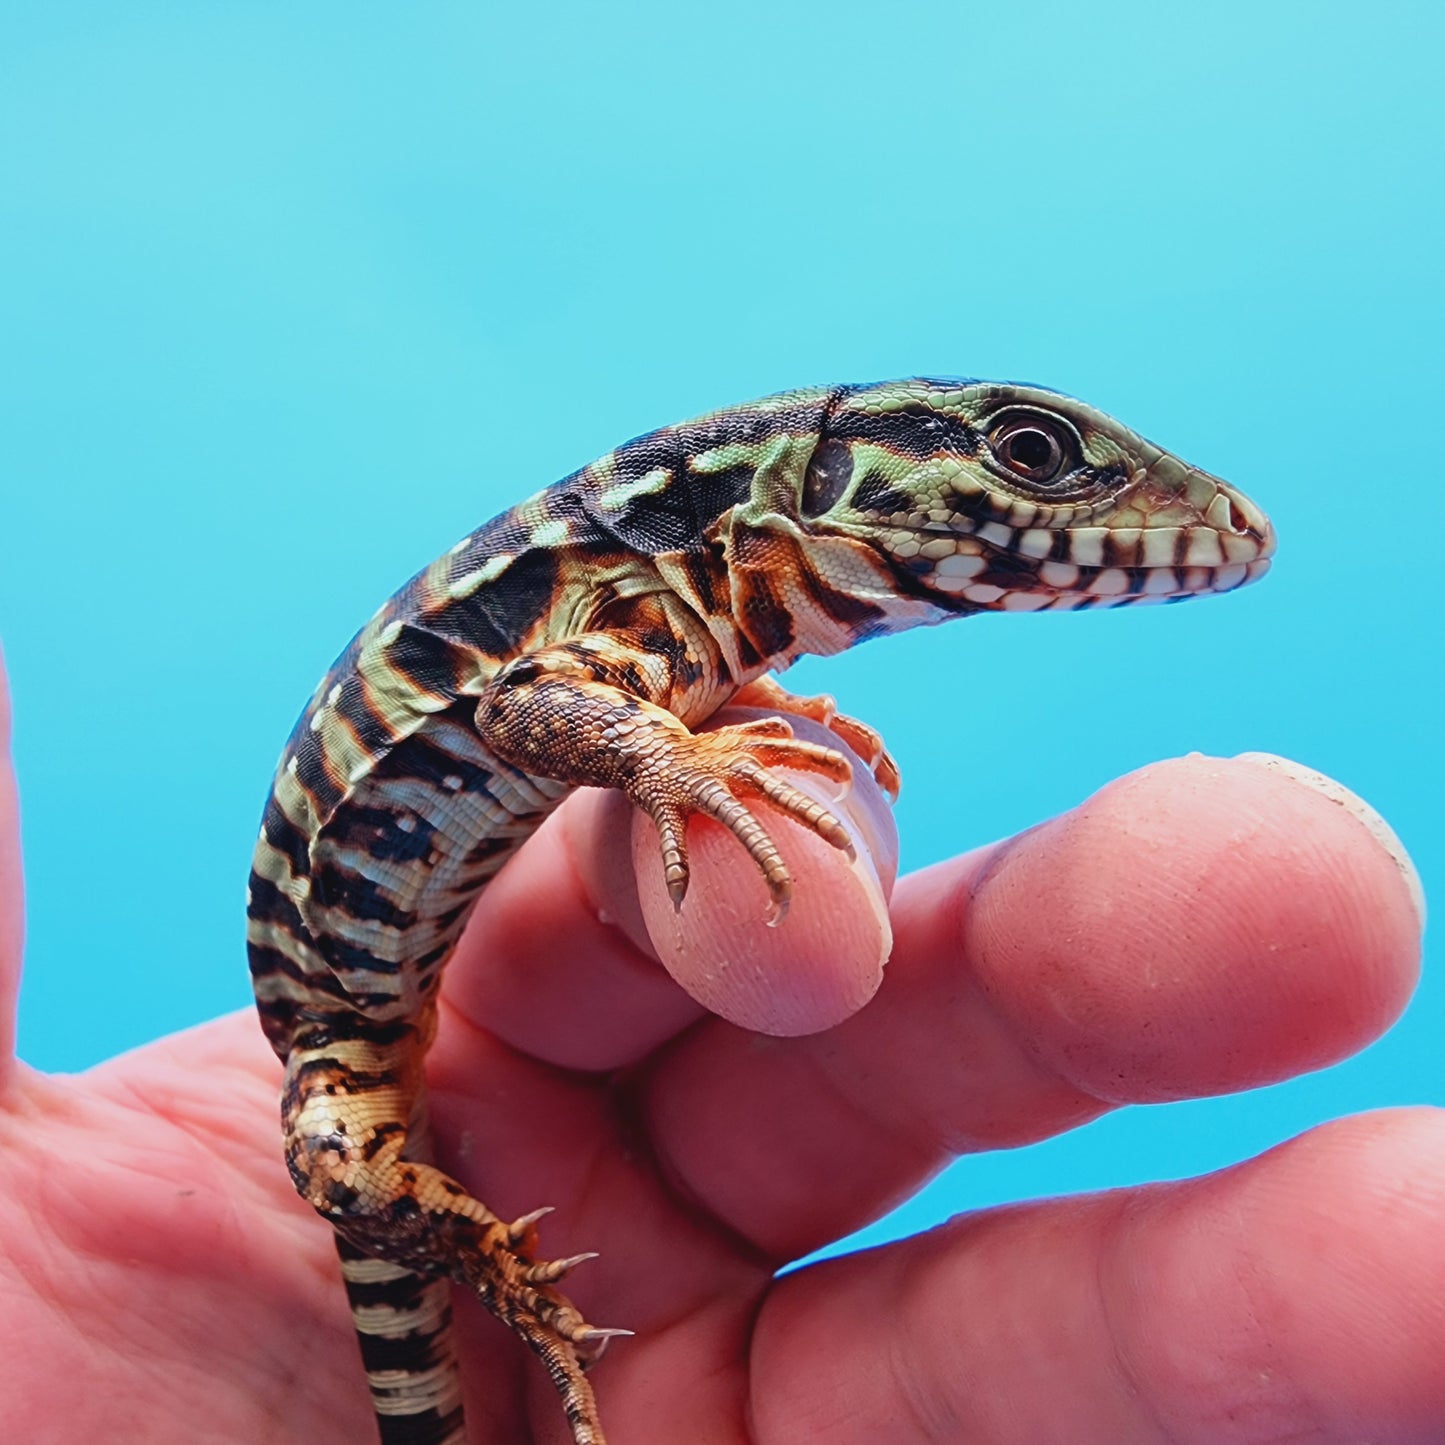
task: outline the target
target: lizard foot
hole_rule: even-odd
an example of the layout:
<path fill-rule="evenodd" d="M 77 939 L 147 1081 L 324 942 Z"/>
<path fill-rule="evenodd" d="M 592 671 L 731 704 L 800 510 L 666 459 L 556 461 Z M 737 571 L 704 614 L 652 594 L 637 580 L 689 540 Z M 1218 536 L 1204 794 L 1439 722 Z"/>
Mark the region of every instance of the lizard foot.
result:
<path fill-rule="evenodd" d="M 537 1220 L 549 1210 L 539 1210 L 508 1225 L 497 1221 L 482 1228 L 470 1239 L 459 1239 L 450 1273 L 454 1279 L 472 1289 L 495 1316 L 513 1330 L 542 1361 L 556 1388 L 573 1431 L 574 1445 L 605 1445 L 590 1384 L 584 1374 L 598 1360 L 612 1338 L 631 1335 L 630 1330 L 594 1327 L 555 1285 L 579 1265 L 598 1257 L 591 1252 L 553 1261 L 533 1258 Z"/>
<path fill-rule="evenodd" d="M 675 906 L 680 907 L 689 883 L 686 822 L 694 813 L 710 816 L 734 834 L 763 874 L 773 902 L 775 923 L 785 914 L 793 881 L 778 849 L 747 803 L 764 800 L 853 858 L 853 844 L 839 819 L 819 802 L 771 771 L 780 768 L 822 775 L 846 787 L 852 777 L 850 763 L 836 750 L 793 738 L 791 727 L 781 718 L 755 720 L 700 734 L 670 733 L 658 738 L 656 747 L 639 759 L 625 789 L 635 803 L 649 813 L 658 828 L 666 882 Z"/>
<path fill-rule="evenodd" d="M 790 693 L 768 675 L 745 685 L 731 700 L 732 705 L 772 709 L 804 717 L 829 729 L 868 765 L 879 785 L 892 800 L 897 801 L 902 781 L 897 764 L 887 750 L 880 734 L 867 724 L 838 711 L 835 700 L 829 695 L 806 697 Z"/>
<path fill-rule="evenodd" d="M 368 1360 L 375 1396 L 394 1405 L 388 1415 L 425 1415 L 442 1411 L 435 1397 L 449 1359 L 442 1354 L 448 1319 L 444 1302 L 421 1295 L 419 1279 L 449 1279 L 469 1289 L 542 1360 L 560 1397 L 572 1431 L 573 1445 L 605 1445 L 594 1394 L 585 1374 L 612 1338 L 632 1332 L 593 1326 L 557 1285 L 576 1268 L 597 1256 L 588 1252 L 554 1260 L 537 1257 L 537 1222 L 551 1210 L 540 1209 L 507 1223 L 434 1165 L 399 1158 L 406 1132 L 398 1123 L 370 1155 L 359 1133 L 348 1158 L 350 1183 L 346 1205 L 325 1210 L 341 1237 L 343 1263 L 359 1332 L 372 1343 Z M 335 1132 L 336 1116 L 372 1119 L 397 1101 L 374 1095 L 363 1110 L 350 1094 L 324 1094 L 330 1113 L 325 1127 Z M 337 1153 L 305 1148 L 304 1140 L 294 1152 L 322 1179 L 330 1177 Z M 405 1437 L 440 1441 L 457 1437 L 439 1433 Z M 296 1118 L 303 1123 L 310 1117 L 303 1108 Z"/>

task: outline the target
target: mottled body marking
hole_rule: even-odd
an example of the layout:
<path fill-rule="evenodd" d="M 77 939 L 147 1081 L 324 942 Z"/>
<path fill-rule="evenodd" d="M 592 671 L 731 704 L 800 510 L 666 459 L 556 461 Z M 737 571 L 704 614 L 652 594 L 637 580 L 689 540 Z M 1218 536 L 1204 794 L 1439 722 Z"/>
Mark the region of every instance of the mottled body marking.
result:
<path fill-rule="evenodd" d="M 865 639 L 981 611 L 1076 610 L 1229 591 L 1264 572 L 1274 541 L 1267 521 L 1245 497 L 1077 401 L 1025 385 L 919 380 L 790 392 L 640 437 L 483 526 L 415 577 L 357 635 L 319 686 L 282 756 L 254 860 L 249 897 L 251 965 L 263 1028 L 286 1068 L 283 1116 L 286 1156 L 296 1188 L 333 1224 L 383 1441 L 454 1445 L 465 1437 L 447 1304 L 451 1281 L 469 1287 L 545 1361 L 580 1445 L 604 1441 L 584 1366 L 614 1332 L 589 1326 L 555 1286 L 576 1260 L 538 1260 L 535 1216 L 504 1222 L 429 1162 L 422 1075 L 441 970 L 484 884 L 573 786 L 617 786 L 656 820 L 668 885 L 680 907 L 687 887 L 686 820 L 705 812 L 731 829 L 763 873 L 781 912 L 792 880 L 765 827 L 769 809 L 781 809 L 846 848 L 839 821 L 773 771 L 786 766 L 847 778 L 841 753 L 795 740 L 784 722 L 691 731 L 734 697 L 821 717 L 896 790 L 897 775 L 874 733 L 818 700 L 792 699 L 766 677 L 807 653 L 829 655 Z"/>

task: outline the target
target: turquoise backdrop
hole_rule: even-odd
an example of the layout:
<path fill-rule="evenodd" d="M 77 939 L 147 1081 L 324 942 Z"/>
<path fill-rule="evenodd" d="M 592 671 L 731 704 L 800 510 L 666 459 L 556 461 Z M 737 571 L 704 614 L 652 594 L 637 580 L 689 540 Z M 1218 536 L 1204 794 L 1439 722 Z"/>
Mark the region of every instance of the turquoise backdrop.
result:
<path fill-rule="evenodd" d="M 898 638 L 798 672 L 881 727 L 911 778 L 899 809 L 907 865 L 919 865 L 1069 807 L 1115 774 L 1181 751 L 1277 750 L 1332 773 L 1378 806 L 1416 853 L 1429 891 L 1445 897 L 1441 714 L 1442 474 L 1443 6 L 1421 3 L 924 3 L 548 4 L 46 5 L 14 0 L 0 11 L 0 625 L 13 681 L 31 895 L 20 1049 L 36 1066 L 71 1069 L 247 1001 L 240 892 L 268 773 L 293 716 L 337 647 L 395 584 L 486 516 L 635 432 L 790 385 L 921 372 L 1031 378 L 1086 397 L 1260 498 L 1279 525 L 1281 558 L 1265 585 L 1203 606 L 1075 616 L 1012 616 Z M 964 1161 L 872 1235 L 894 1234 L 983 1202 L 1208 1170 L 1344 1111 L 1444 1097 L 1445 983 L 1430 972 L 1408 1015 L 1385 1040 L 1339 1068 L 1248 1096 L 1128 1111 L 1028 1151 Z"/>

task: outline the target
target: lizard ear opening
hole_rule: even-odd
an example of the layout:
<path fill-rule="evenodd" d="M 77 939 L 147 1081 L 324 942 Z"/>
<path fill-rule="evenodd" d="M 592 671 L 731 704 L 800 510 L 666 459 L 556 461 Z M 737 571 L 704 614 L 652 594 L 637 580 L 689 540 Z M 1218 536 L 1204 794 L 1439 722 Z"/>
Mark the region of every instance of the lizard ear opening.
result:
<path fill-rule="evenodd" d="M 814 451 L 807 467 L 802 490 L 801 503 L 803 515 L 809 519 L 818 517 L 832 508 L 842 497 L 851 483 L 853 474 L 853 457 L 851 447 L 844 441 L 836 439 L 824 439 Z"/>

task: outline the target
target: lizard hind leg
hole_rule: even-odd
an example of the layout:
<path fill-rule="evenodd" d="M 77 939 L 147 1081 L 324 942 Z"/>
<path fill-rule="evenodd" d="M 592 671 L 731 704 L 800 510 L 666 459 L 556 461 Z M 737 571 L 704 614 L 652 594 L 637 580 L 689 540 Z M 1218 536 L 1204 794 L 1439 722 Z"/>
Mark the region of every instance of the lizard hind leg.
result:
<path fill-rule="evenodd" d="M 350 1246 L 389 1266 L 430 1276 L 445 1289 L 447 1279 L 466 1286 L 541 1359 L 556 1388 L 572 1430 L 574 1445 L 606 1445 L 593 1392 L 584 1372 L 611 1336 L 628 1332 L 591 1327 L 555 1284 L 591 1254 L 556 1260 L 536 1259 L 535 1215 L 510 1224 L 502 1221 L 435 1167 L 398 1161 L 397 1174 L 402 1187 L 384 1209 L 363 1219 L 333 1221 Z M 438 1445 L 456 1445 L 464 1436 L 437 1435 Z M 407 1442 L 432 1441 L 432 1436 L 396 1435 Z M 432 1355 L 424 1363 L 424 1375 L 442 1363 Z M 390 1442 L 383 1416 L 383 1442 Z M 373 1399 L 380 1401 L 373 1378 Z"/>
<path fill-rule="evenodd" d="M 466 1439 L 450 1331 L 449 1280 L 468 1287 L 542 1359 L 560 1395 L 576 1445 L 606 1445 L 592 1391 L 583 1371 L 616 1331 L 593 1328 L 555 1286 L 572 1268 L 593 1256 L 546 1261 L 536 1258 L 538 1211 L 506 1223 L 436 1166 L 407 1157 L 407 1124 L 419 1111 L 380 1056 L 365 1070 L 320 1051 L 292 1053 L 285 1107 L 288 1164 L 299 1192 L 333 1225 L 384 1445 L 460 1445 Z"/>

